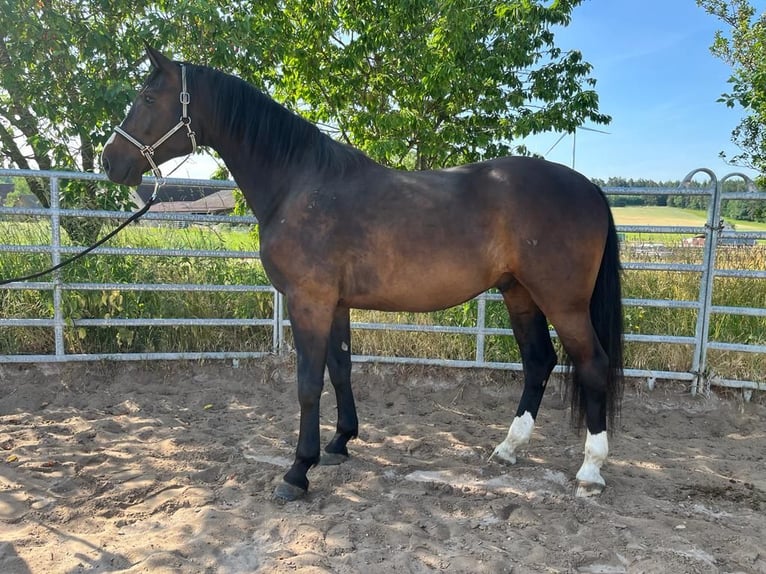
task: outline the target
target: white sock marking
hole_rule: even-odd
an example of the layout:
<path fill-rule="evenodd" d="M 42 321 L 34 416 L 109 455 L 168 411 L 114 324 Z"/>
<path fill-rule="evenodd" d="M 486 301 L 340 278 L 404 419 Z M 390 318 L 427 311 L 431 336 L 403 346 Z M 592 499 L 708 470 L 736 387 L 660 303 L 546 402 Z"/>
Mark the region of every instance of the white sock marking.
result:
<path fill-rule="evenodd" d="M 527 411 L 520 417 L 515 417 L 509 429 L 507 436 L 504 441 L 497 446 L 490 457 L 490 460 L 496 456 L 512 464 L 516 464 L 516 450 L 520 447 L 525 445 L 530 441 L 534 427 L 534 420 L 531 414 Z"/>
<path fill-rule="evenodd" d="M 608 455 L 608 442 L 606 430 L 594 435 L 588 432 L 585 444 L 584 455 L 584 461 L 576 476 L 577 480 L 583 483 L 590 484 L 596 484 L 604 486 L 605 482 L 600 473 L 600 468 L 606 460 Z"/>

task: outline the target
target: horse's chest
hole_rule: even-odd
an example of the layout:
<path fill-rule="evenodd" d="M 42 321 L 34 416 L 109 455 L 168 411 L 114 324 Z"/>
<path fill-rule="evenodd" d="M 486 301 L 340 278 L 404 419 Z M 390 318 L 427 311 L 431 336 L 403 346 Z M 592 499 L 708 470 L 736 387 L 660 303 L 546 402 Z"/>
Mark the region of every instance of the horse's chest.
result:
<path fill-rule="evenodd" d="M 301 283 L 316 277 L 324 277 L 330 274 L 338 252 L 332 248 L 323 232 L 315 228 L 291 225 L 286 222 L 272 229 L 262 230 L 261 237 L 261 259 L 265 270 L 274 287 L 283 293 Z"/>

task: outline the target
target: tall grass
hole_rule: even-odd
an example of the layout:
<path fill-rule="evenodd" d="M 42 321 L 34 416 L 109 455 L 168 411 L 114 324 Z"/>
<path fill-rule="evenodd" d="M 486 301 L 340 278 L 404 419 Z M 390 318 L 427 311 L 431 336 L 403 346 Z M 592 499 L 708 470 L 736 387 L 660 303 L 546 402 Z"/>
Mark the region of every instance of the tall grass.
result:
<path fill-rule="evenodd" d="M 68 353 L 207 351 L 265 351 L 270 349 L 272 333 L 269 327 L 83 327 L 76 324 L 79 318 L 271 318 L 274 304 L 270 293 L 161 292 L 118 289 L 99 291 L 64 291 L 65 343 Z M 245 285 L 269 285 L 262 267 L 258 260 L 200 257 L 97 256 L 90 256 L 62 271 L 64 282 L 163 283 Z M 460 334 L 398 332 L 355 329 L 354 352 L 360 354 L 474 360 L 475 336 Z M 112 241 L 111 246 L 178 248 L 205 250 L 258 249 L 257 238 L 241 228 L 193 226 L 186 228 L 131 227 Z M 0 290 L 0 354 L 53 353 L 53 336 L 51 328 L 2 327 L 2 318 L 49 318 L 54 315 L 51 291 Z M 698 301 L 701 275 L 697 272 L 625 270 L 623 274 L 623 294 L 625 298 Z M 694 336 L 697 319 L 697 310 L 644 305 L 624 307 L 626 333 Z M 476 300 L 450 309 L 428 314 L 353 311 L 352 321 L 476 327 L 479 316 Z M 625 356 L 629 367 L 659 370 L 690 371 L 693 347 L 687 345 L 628 342 Z M 715 341 L 766 344 L 766 322 L 762 318 L 718 313 L 711 318 L 710 338 Z M 743 278 L 715 278 L 713 304 L 725 306 L 766 306 L 766 280 Z M 763 380 L 766 369 L 766 356 L 761 354 L 709 351 L 709 368 L 721 376 Z M 680 248 L 680 241 L 668 241 L 669 247 L 658 255 L 631 247 L 642 243 L 642 237 L 634 237 L 623 249 L 623 262 L 659 261 L 700 264 L 702 249 Z M 0 244 L 49 245 L 51 228 L 44 223 L 0 222 Z M 766 270 L 766 245 L 747 248 L 719 248 L 717 264 L 719 268 Z M 50 265 L 48 254 L 1 254 L 0 277 L 18 276 Z M 492 335 L 485 338 L 485 361 L 520 362 L 518 349 L 512 336 Z M 487 328 L 511 328 L 503 301 L 487 301 L 485 312 Z"/>
<path fill-rule="evenodd" d="M 226 349 L 238 351 L 269 350 L 272 338 L 268 327 L 221 328 L 200 326 L 177 327 L 82 327 L 77 325 L 77 319 L 144 318 L 250 318 L 271 317 L 273 307 L 271 293 L 254 293 L 139 291 L 114 289 L 102 291 L 64 291 L 62 296 L 63 312 L 68 325 L 64 332 L 67 353 L 121 352 L 208 351 Z M 67 283 L 104 282 L 110 283 L 256 285 L 269 285 L 259 260 L 210 257 L 168 257 L 91 255 L 61 270 L 62 280 Z M 192 226 L 182 229 L 150 227 L 128 229 L 110 242 L 110 247 L 171 248 L 216 251 L 235 249 L 255 250 L 257 246 L 246 231 Z M 0 290 L 0 316 L 8 318 L 49 318 L 53 316 L 52 291 Z M 52 330 L 44 328 L 3 328 L 0 320 L 0 353 L 18 354 L 51 353 L 53 348 Z M 44 245 L 49 241 L 50 229 L 45 224 L 3 223 L 0 227 L 2 243 Z M 7 254 L 0 256 L 0 277 L 12 277 L 32 272 L 50 265 L 49 255 Z"/>

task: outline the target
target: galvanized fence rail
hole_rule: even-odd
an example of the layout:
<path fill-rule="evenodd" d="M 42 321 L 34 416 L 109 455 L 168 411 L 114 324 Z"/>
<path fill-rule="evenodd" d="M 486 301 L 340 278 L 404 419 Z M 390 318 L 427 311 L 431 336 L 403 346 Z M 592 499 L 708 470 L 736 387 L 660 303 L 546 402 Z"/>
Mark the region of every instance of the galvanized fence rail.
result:
<path fill-rule="evenodd" d="M 0 363 L 20 363 L 97 361 L 237 359 L 257 358 L 284 350 L 288 325 L 283 296 L 269 285 L 165 284 L 115 283 L 106 278 L 96 282 L 65 283 L 60 272 L 54 272 L 49 280 L 13 283 L 0 288 L 14 290 L 45 290 L 53 292 L 53 312 L 49 318 L 7 317 L 0 308 L 0 328 L 39 327 L 53 329 L 56 350 L 50 354 L 9 354 L 0 348 Z M 695 273 L 700 275 L 699 298 L 693 301 L 684 300 L 624 298 L 625 307 L 658 307 L 695 310 L 697 316 L 694 336 L 674 336 L 661 333 L 626 334 L 625 341 L 655 344 L 684 345 L 692 348 L 691 369 L 687 371 L 659 370 L 627 367 L 627 376 L 645 378 L 652 383 L 658 379 L 689 381 L 692 393 L 707 392 L 711 385 L 742 389 L 748 399 L 753 390 L 766 391 L 766 374 L 753 380 L 744 380 L 709 371 L 708 350 L 766 354 L 766 344 L 722 342 L 710 339 L 710 320 L 714 314 L 742 315 L 766 318 L 766 301 L 753 301 L 750 307 L 713 306 L 714 278 L 733 277 L 766 280 L 766 271 L 750 269 L 716 269 L 716 256 L 720 241 L 765 240 L 766 232 L 743 232 L 723 229 L 720 204 L 728 200 L 766 200 L 766 193 L 755 191 L 751 181 L 740 174 L 730 174 L 719 180 L 711 170 L 699 169 L 690 173 L 685 181 L 701 173 L 710 179 L 708 187 L 654 188 L 627 188 L 607 187 L 603 189 L 610 196 L 660 195 L 692 195 L 708 197 L 708 215 L 705 227 L 651 226 L 619 226 L 619 233 L 642 233 L 704 235 L 702 262 L 698 264 L 666 262 L 624 262 L 623 269 Z M 267 292 L 273 297 L 272 316 L 246 319 L 225 318 L 100 318 L 78 319 L 64 316 L 62 295 L 66 291 L 108 291 L 112 290 L 184 293 L 192 291 L 219 292 Z M 271 328 L 272 344 L 270 351 L 156 352 L 96 353 L 88 354 L 66 352 L 64 335 L 66 327 L 173 326 L 242 327 L 255 326 Z M 356 362 L 377 362 L 521 370 L 521 363 L 487 360 L 485 350 L 486 337 L 512 335 L 512 329 L 488 327 L 486 319 L 487 302 L 503 300 L 498 293 L 484 293 L 476 298 L 477 318 L 475 326 L 424 325 L 383 322 L 352 322 L 353 330 L 401 331 L 468 335 L 476 341 L 472 360 L 456 360 L 433 357 L 407 357 L 378 354 L 353 356 Z M 0 220 L 22 216 L 49 219 L 51 224 L 51 245 L 12 245 L 0 236 L 0 253 L 47 253 L 53 266 L 82 248 L 61 245 L 61 217 L 88 217 L 115 220 L 128 218 L 130 213 L 65 209 L 60 207 L 60 181 L 76 179 L 106 181 L 101 174 L 50 171 L 0 170 L 0 177 L 45 177 L 50 183 L 51 197 L 49 209 L 0 207 Z M 103 255 L 201 258 L 214 257 L 259 259 L 258 251 L 229 250 L 158 249 L 100 247 L 92 255 Z M 254 225 L 258 221 L 253 217 L 148 212 L 142 221 L 206 224 Z M 168 184 L 226 189 L 236 187 L 232 181 L 169 179 Z M 736 177 L 744 179 L 750 191 L 735 193 L 723 191 L 725 182 Z"/>

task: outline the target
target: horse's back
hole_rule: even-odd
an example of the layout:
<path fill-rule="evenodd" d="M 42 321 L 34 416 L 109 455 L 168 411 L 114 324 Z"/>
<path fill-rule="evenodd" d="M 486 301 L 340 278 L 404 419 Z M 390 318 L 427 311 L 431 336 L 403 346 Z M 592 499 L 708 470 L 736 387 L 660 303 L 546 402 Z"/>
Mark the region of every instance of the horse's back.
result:
<path fill-rule="evenodd" d="M 510 203 L 521 202 L 526 206 L 533 209 L 537 203 L 551 209 L 568 209 L 574 204 L 583 203 L 602 203 L 601 191 L 582 174 L 564 165 L 538 158 L 522 156 L 509 156 L 450 169 L 446 171 L 464 175 L 466 183 L 476 190 L 483 189 L 494 196 L 499 203 Z"/>
<path fill-rule="evenodd" d="M 441 170 L 414 172 L 397 171 L 375 166 L 326 184 L 296 198 L 287 211 L 277 218 L 278 228 L 263 235 L 262 255 L 274 282 L 306 282 L 308 272 L 325 285 L 337 281 L 341 301 L 345 306 L 388 310 L 424 311 L 453 306 L 512 278 L 530 286 L 548 282 L 563 284 L 574 266 L 584 267 L 589 275 L 597 269 L 606 233 L 606 204 L 598 188 L 581 175 L 564 166 L 533 158 L 508 157 Z"/>
<path fill-rule="evenodd" d="M 510 156 L 443 170 L 455 179 L 450 199 L 454 204 L 454 209 L 472 224 L 486 227 L 495 239 L 504 238 L 514 249 L 521 245 L 546 243 L 552 247 L 562 243 L 575 245 L 605 239 L 609 220 L 607 203 L 600 189 L 583 175 L 566 166 L 541 159 L 521 156 Z"/>

